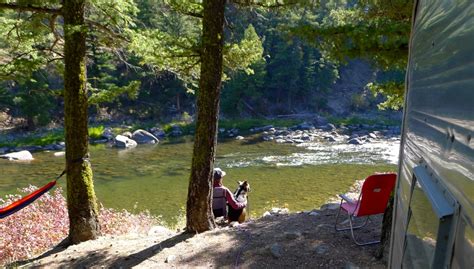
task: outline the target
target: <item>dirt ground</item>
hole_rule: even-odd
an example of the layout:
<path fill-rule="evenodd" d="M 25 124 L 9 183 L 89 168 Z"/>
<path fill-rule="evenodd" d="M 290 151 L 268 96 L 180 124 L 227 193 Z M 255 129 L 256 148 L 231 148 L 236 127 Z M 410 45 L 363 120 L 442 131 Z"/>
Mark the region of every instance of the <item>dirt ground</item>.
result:
<path fill-rule="evenodd" d="M 24 263 L 21 267 L 44 268 L 203 268 L 386 268 L 384 262 L 374 258 L 374 252 L 380 245 L 375 245 L 360 247 L 355 245 L 351 238 L 349 231 L 335 232 L 334 223 L 337 210 L 330 203 L 318 210 L 290 214 L 276 210 L 270 215 L 238 225 L 224 225 L 215 230 L 195 235 L 174 232 L 162 227 L 155 227 L 146 235 L 130 235 L 115 237 L 104 237 L 65 248 L 57 247 L 36 258 Z M 362 240 L 373 239 L 380 235 L 381 216 L 357 232 Z"/>

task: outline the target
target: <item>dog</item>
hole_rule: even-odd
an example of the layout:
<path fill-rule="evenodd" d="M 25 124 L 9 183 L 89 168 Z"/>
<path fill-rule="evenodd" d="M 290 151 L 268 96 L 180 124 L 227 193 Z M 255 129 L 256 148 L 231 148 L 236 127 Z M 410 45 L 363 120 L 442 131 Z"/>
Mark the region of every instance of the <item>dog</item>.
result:
<path fill-rule="evenodd" d="M 235 198 L 237 202 L 247 204 L 247 196 L 250 191 L 250 186 L 248 182 L 249 181 L 238 181 L 239 185 L 235 192 L 234 193 L 234 198 Z M 229 206 L 228 209 L 228 221 L 230 222 L 237 221 L 240 223 L 244 222 L 246 219 L 247 212 L 246 208 L 244 208 L 236 210 Z"/>

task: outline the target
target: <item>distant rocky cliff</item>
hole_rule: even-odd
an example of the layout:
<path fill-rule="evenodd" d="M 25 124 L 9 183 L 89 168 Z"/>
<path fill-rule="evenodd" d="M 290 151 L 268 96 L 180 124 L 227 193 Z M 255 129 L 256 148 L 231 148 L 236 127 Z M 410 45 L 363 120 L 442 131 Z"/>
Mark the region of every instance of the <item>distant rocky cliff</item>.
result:
<path fill-rule="evenodd" d="M 343 116 L 355 111 L 364 112 L 378 110 L 376 105 L 377 101 L 370 91 L 366 87 L 367 83 L 374 81 L 377 72 L 367 62 L 360 60 L 352 60 L 347 65 L 343 66 L 339 69 L 339 78 L 336 82 L 331 92 L 327 97 L 327 105 L 330 113 L 340 116 Z"/>

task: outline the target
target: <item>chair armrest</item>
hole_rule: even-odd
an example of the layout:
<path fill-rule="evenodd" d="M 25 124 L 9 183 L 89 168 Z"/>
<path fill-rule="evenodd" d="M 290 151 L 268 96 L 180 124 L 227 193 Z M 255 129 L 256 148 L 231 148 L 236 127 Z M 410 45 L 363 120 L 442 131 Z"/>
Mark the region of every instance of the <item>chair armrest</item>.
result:
<path fill-rule="evenodd" d="M 339 194 L 339 197 L 343 200 L 344 200 L 349 203 L 354 204 L 358 203 L 356 202 L 358 201 L 355 201 L 344 194 Z"/>

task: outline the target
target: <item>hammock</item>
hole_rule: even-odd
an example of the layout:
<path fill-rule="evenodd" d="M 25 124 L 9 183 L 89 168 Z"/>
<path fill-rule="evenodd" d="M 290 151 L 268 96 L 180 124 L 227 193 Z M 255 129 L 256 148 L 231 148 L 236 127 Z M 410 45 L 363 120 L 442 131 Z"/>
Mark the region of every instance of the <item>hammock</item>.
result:
<path fill-rule="evenodd" d="M 64 175 L 65 171 L 62 174 L 52 181 L 48 183 L 44 186 L 28 195 L 20 199 L 5 207 L 1 208 L 0 209 L 0 219 L 4 218 L 22 209 L 30 204 L 47 192 L 55 186 L 58 179 L 63 175 Z"/>

